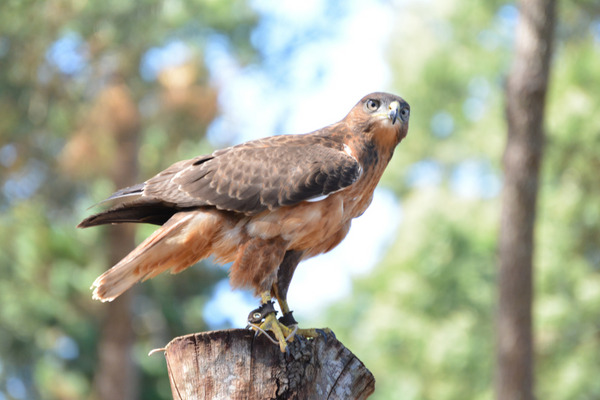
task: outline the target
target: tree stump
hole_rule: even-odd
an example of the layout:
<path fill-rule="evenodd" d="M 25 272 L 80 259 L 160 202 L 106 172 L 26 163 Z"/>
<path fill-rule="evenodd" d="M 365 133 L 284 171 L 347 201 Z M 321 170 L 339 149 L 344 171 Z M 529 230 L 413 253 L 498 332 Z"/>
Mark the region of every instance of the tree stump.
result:
<path fill-rule="evenodd" d="M 249 330 L 235 329 L 192 334 L 175 338 L 166 346 L 165 354 L 174 400 L 220 399 L 365 399 L 374 392 L 375 379 L 361 361 L 335 338 L 296 339 L 288 345 L 289 353 L 281 353 L 278 347 L 262 335 L 255 337 L 254 332 Z"/>

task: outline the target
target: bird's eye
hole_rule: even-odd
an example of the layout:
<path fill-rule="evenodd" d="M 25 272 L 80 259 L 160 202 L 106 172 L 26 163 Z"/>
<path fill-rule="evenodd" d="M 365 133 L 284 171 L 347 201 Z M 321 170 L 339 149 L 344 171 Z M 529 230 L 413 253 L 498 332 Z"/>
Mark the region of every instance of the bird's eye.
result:
<path fill-rule="evenodd" d="M 378 109 L 380 105 L 380 102 L 377 100 L 370 99 L 366 101 L 366 106 L 369 111 L 374 111 Z"/>
<path fill-rule="evenodd" d="M 400 115 L 403 120 L 407 120 L 410 114 L 410 109 L 406 107 L 405 107 L 400 110 Z"/>

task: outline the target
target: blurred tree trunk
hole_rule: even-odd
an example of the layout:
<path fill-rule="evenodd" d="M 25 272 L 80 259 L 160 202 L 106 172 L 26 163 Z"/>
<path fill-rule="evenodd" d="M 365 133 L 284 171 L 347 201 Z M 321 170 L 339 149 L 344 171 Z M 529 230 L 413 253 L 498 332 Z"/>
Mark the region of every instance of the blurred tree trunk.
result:
<path fill-rule="evenodd" d="M 555 0 L 521 0 L 519 6 L 520 14 L 516 34 L 515 58 L 508 79 L 506 105 L 508 128 L 508 137 L 504 155 L 505 184 L 502 199 L 501 227 L 499 242 L 499 299 L 497 321 L 497 334 L 496 399 L 501 400 L 534 399 L 534 358 L 532 326 L 534 226 L 535 221 L 539 171 L 543 152 L 544 138 L 543 126 L 545 101 L 551 55 L 555 16 Z"/>
<path fill-rule="evenodd" d="M 138 397 L 138 383 L 136 370 L 132 358 L 132 346 L 134 339 L 134 332 L 132 326 L 132 293 L 130 289 L 113 302 L 105 304 L 106 312 L 101 336 L 98 347 L 98 364 L 94 380 L 95 399 L 103 400 L 134 399 Z M 140 130 L 140 115 L 126 86 L 121 84 L 112 84 L 107 87 L 99 97 L 98 106 L 102 110 L 98 113 L 105 118 L 104 127 L 112 137 L 110 175 L 116 189 L 135 184 L 138 172 L 137 160 L 138 148 L 138 138 Z M 109 237 L 109 260 L 111 266 L 117 263 L 134 248 L 134 226 L 130 224 L 108 226 L 107 233 Z"/>

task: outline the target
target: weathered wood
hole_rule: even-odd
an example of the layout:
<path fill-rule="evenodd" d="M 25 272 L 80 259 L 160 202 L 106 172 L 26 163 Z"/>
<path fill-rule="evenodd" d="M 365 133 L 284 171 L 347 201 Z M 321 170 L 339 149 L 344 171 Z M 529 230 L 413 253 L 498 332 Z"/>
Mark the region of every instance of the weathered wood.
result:
<path fill-rule="evenodd" d="M 256 338 L 253 331 L 237 329 L 192 334 L 173 339 L 167 346 L 165 352 L 173 396 L 174 400 L 220 399 L 365 399 L 373 393 L 375 384 L 374 376 L 355 355 L 334 338 L 297 339 L 289 345 L 289 354 L 281 353 L 278 346 L 270 342 L 262 335 Z"/>

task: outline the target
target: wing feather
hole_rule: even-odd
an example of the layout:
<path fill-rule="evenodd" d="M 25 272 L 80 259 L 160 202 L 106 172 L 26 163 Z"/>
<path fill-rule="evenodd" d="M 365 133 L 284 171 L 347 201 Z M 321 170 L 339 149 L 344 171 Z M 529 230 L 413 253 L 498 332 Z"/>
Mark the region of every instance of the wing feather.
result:
<path fill-rule="evenodd" d="M 352 184 L 360 176 L 361 168 L 357 160 L 344 151 L 343 144 L 332 140 L 318 140 L 308 135 L 290 135 L 273 137 L 243 144 L 218 151 L 209 156 L 202 156 L 195 159 L 179 162 L 146 182 L 144 186 L 143 195 L 174 204 L 182 208 L 210 206 L 225 210 L 253 214 L 266 210 L 291 205 L 340 190 Z"/>
<path fill-rule="evenodd" d="M 276 136 L 249 142 L 188 160 L 178 162 L 145 182 L 115 192 L 108 200 L 136 197 L 85 219 L 78 227 L 85 227 L 110 223 L 133 222 L 143 222 L 161 225 L 177 212 L 201 207 L 214 207 L 218 209 L 254 215 L 266 210 L 321 198 L 348 187 L 358 179 L 362 170 L 358 161 L 344 149 L 344 144 L 329 137 L 310 134 L 300 135 Z"/>

